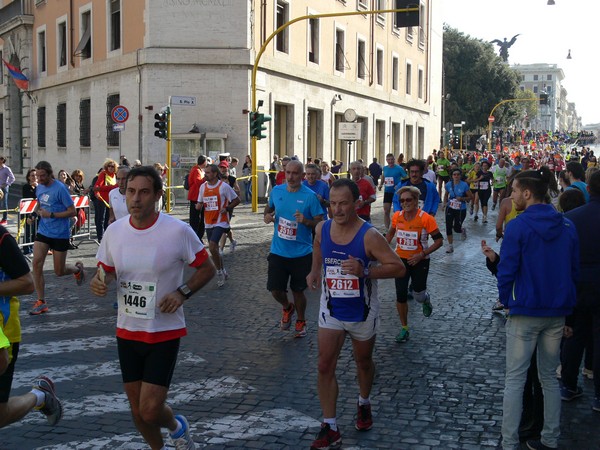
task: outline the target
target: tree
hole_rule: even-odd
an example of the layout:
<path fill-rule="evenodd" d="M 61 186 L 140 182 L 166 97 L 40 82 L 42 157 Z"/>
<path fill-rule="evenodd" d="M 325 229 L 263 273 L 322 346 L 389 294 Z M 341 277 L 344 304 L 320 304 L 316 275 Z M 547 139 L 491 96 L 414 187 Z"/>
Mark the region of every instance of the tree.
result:
<path fill-rule="evenodd" d="M 443 67 L 445 79 L 445 93 L 450 95 L 445 104 L 445 114 L 447 122 L 458 123 L 465 121 L 465 129 L 474 131 L 485 129 L 488 123 L 488 116 L 493 107 L 502 100 L 515 97 L 519 84 L 519 75 L 497 56 L 491 44 L 480 39 L 472 38 L 445 24 L 444 29 L 443 60 Z M 503 116 L 505 112 L 496 110 L 495 114 L 496 120 L 495 124 L 504 124 Z"/>

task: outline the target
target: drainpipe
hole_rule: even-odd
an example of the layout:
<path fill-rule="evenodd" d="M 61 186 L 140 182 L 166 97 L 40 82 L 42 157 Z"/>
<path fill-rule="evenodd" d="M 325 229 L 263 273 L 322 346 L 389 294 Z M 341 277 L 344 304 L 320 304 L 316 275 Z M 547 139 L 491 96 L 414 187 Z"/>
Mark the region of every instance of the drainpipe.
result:
<path fill-rule="evenodd" d="M 376 14 L 370 14 L 370 41 L 369 64 L 369 86 L 372 86 L 374 82 L 373 72 L 374 56 L 374 40 L 375 28 Z M 372 0 L 371 5 L 371 9 L 374 10 L 376 9 L 375 0 Z"/>
<path fill-rule="evenodd" d="M 70 61 L 71 67 L 74 67 L 74 57 L 73 38 L 74 34 L 73 19 L 73 0 L 70 0 L 69 9 L 69 18 L 70 36 L 69 41 L 71 46 L 70 57 Z"/>
<path fill-rule="evenodd" d="M 136 54 L 136 66 L 138 73 L 137 77 L 138 87 L 138 159 L 142 162 L 142 150 L 143 126 L 142 105 L 142 83 L 141 85 L 142 74 L 140 65 L 139 60 L 139 54 L 141 49 L 137 49 Z"/>

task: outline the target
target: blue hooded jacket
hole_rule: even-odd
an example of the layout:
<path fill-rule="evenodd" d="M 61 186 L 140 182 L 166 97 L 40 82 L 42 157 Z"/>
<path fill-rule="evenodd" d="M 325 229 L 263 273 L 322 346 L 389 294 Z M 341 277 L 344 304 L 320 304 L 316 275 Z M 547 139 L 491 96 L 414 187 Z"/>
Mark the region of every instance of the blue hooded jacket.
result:
<path fill-rule="evenodd" d="M 570 315 L 576 303 L 576 284 L 579 274 L 579 241 L 574 224 L 555 210 L 552 205 L 536 204 L 530 206 L 521 214 L 507 224 L 501 249 L 497 277 L 500 302 L 510 310 L 510 314 L 541 317 L 557 317 Z"/>
<path fill-rule="evenodd" d="M 425 201 L 423 206 L 421 209 L 430 215 L 435 216 L 439 207 L 440 197 L 435 185 L 428 180 L 423 178 L 423 180 L 426 184 L 427 188 L 427 193 Z M 393 205 L 393 212 L 401 211 L 402 210 L 397 191 L 402 187 L 407 186 L 412 186 L 409 179 L 407 179 L 398 184 L 394 188 L 394 194 L 392 203 Z"/>

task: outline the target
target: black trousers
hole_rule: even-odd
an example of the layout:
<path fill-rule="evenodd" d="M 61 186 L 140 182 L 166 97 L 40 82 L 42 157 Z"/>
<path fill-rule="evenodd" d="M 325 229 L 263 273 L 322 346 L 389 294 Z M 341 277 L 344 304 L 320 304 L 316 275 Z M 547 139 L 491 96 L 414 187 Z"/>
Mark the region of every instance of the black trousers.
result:
<path fill-rule="evenodd" d="M 200 210 L 201 211 L 196 210 L 196 204 L 199 202 L 191 201 L 190 200 L 189 220 L 189 224 L 195 232 L 200 240 L 202 240 L 205 232 L 204 213 L 204 209 Z"/>

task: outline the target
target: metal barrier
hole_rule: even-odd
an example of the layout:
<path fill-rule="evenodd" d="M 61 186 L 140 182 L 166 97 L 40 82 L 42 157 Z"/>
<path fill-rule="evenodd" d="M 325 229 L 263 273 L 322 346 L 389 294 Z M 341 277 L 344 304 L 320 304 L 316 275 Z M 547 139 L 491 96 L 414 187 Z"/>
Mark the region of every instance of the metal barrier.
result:
<path fill-rule="evenodd" d="M 31 224 L 27 224 L 27 220 L 34 211 L 38 203 L 36 199 L 28 198 L 30 199 L 22 199 L 19 204 L 18 213 L 18 227 L 16 239 L 17 243 L 20 248 L 32 246 L 37 232 L 38 221 L 34 220 Z M 70 236 L 74 238 L 93 240 L 91 236 L 91 223 L 90 204 L 88 196 L 79 196 L 71 195 L 77 212 L 75 219 L 79 220 L 81 212 L 85 213 L 86 217 L 85 221 L 77 230 L 76 234 Z"/>

